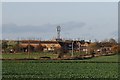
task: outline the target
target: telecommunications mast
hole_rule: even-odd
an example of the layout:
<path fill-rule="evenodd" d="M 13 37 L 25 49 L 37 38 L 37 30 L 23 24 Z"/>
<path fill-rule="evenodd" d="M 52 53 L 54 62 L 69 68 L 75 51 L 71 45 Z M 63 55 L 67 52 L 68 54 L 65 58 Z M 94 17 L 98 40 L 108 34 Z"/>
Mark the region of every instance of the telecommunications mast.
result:
<path fill-rule="evenodd" d="M 61 27 L 59 26 L 57 26 L 57 40 L 61 40 L 60 37 Z"/>

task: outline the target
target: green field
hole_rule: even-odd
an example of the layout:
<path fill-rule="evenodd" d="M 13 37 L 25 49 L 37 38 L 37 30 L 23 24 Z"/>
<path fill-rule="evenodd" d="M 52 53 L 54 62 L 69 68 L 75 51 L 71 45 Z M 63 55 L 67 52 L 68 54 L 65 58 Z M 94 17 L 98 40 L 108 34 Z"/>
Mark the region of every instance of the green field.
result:
<path fill-rule="evenodd" d="M 59 56 L 57 54 L 49 53 L 39 53 L 35 52 L 37 53 L 33 52 L 35 53 L 20 53 L 12 54 L 8 53 L 6 54 L 2 54 L 2 58 L 7 59 L 21 59 L 28 58 L 39 59 L 40 57 L 47 56 L 51 58 L 57 58 Z"/>
<path fill-rule="evenodd" d="M 47 80 L 48 78 L 52 80 L 52 78 L 72 78 L 72 79 L 73 80 L 73 78 L 116 78 L 118 77 L 118 56 L 116 55 L 112 55 L 114 56 L 103 56 L 90 59 L 84 60 L 56 60 L 58 61 L 50 60 L 52 61 L 44 60 L 26 60 L 22 61 L 18 60 L 10 61 L 7 60 L 3 61 L 2 66 L 2 73 L 3 79 L 6 78 L 16 78 L 16 80 L 22 78 L 38 78 L 45 79 Z M 96 63 L 92 63 L 93 60 Z M 98 63 L 100 62 L 105 62 L 103 63 Z"/>
<path fill-rule="evenodd" d="M 15 53 L 17 54 L 12 53 L 8 53 L 2 54 L 2 58 L 7 59 L 22 59 L 26 58 L 39 59 L 41 57 L 47 56 L 48 57 L 53 58 L 57 58 L 58 56 L 58 54 L 54 54 L 53 52 L 35 52 L 31 53 Z M 77 52 L 73 54 L 75 55 L 73 56 L 77 56 L 81 54 L 86 54 L 83 52 L 79 53 Z M 68 53 L 64 55 L 71 56 L 71 53 Z"/>
<path fill-rule="evenodd" d="M 113 55 L 111 56 L 103 56 L 95 57 L 91 59 L 86 60 L 88 61 L 92 61 L 101 62 L 119 62 L 118 58 L 120 57 L 117 55 Z"/>

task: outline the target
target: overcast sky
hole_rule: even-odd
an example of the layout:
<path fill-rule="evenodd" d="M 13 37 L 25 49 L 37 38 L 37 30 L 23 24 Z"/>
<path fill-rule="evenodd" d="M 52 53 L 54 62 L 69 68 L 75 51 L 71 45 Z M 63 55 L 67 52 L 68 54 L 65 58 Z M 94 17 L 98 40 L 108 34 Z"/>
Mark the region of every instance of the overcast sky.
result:
<path fill-rule="evenodd" d="M 95 40 L 93 39 L 102 40 L 112 38 L 117 38 L 118 32 L 118 9 L 117 2 L 73 2 L 69 3 L 71 2 L 16 2 L 12 3 L 8 2 L 10 3 L 3 3 L 2 6 L 2 29 L 3 39 L 18 39 L 18 37 L 21 38 L 40 38 L 44 40 L 45 39 L 50 39 L 55 38 L 57 34 L 56 31 L 56 26 L 59 25 L 61 26 L 61 37 L 70 39 L 69 38 L 73 39 L 77 38 L 84 39 L 90 39 Z"/>

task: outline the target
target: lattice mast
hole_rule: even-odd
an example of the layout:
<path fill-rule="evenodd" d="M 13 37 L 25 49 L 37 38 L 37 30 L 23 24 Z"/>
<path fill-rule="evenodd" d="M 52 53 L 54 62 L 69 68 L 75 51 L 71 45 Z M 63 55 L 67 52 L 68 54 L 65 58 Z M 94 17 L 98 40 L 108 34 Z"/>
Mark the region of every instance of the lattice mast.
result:
<path fill-rule="evenodd" d="M 57 39 L 61 39 L 60 38 L 61 27 L 59 26 L 57 26 Z"/>

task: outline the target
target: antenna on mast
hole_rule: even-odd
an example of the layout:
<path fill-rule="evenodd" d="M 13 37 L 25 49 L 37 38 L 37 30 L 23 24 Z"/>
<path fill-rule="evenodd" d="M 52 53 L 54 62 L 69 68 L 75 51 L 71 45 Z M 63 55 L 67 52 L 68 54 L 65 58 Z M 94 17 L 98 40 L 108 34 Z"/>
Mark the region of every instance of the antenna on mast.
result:
<path fill-rule="evenodd" d="M 60 37 L 61 27 L 59 26 L 57 26 L 57 40 L 61 40 Z"/>

